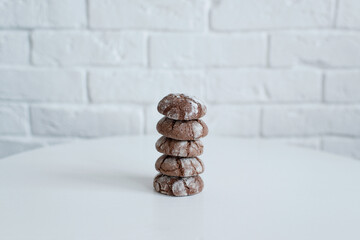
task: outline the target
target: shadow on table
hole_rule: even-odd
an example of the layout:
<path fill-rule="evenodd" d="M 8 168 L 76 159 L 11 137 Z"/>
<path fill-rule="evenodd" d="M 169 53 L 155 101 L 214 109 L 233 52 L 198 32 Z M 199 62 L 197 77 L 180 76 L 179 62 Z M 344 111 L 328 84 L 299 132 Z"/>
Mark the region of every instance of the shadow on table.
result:
<path fill-rule="evenodd" d="M 120 170 L 118 171 L 106 171 L 102 170 L 94 171 L 88 171 L 84 172 L 84 170 L 75 171 L 75 168 L 70 171 L 52 173 L 51 176 L 52 180 L 59 181 L 62 185 L 67 184 L 71 185 L 71 188 L 80 187 L 85 189 L 94 188 L 98 188 L 100 187 L 106 189 L 110 188 L 115 190 L 117 189 L 122 190 L 120 189 L 130 191 L 153 192 L 153 188 L 152 184 L 154 176 L 141 175 L 138 173 L 125 172 Z"/>

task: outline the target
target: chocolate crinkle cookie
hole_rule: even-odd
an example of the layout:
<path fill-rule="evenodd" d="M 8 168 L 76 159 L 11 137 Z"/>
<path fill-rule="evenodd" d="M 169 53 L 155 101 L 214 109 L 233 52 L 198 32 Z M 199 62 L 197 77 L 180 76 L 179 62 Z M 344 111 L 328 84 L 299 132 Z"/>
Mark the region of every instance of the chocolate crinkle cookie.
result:
<path fill-rule="evenodd" d="M 204 116 L 207 110 L 205 105 L 199 100 L 194 97 L 192 97 L 182 94 L 169 94 L 160 101 L 157 108 L 159 112 L 169 118 L 176 120 L 189 120 L 198 119 Z"/>
<path fill-rule="evenodd" d="M 199 140 L 187 140 L 187 141 L 171 139 L 164 136 L 163 136 L 158 139 L 158 140 L 155 145 L 158 152 L 168 155 L 183 157 L 195 157 L 201 155 L 203 152 L 203 145 L 201 141 Z"/>
<path fill-rule="evenodd" d="M 199 139 L 208 135 L 208 128 L 204 121 L 200 120 L 206 113 L 207 109 L 205 105 L 194 97 L 190 97 L 184 94 L 169 94 L 160 101 L 157 108 L 159 112 L 165 116 L 158 122 L 156 127 L 158 132 L 162 135 L 157 141 L 155 145 L 158 152 L 165 154 L 158 158 L 155 164 L 155 169 L 161 173 L 154 178 L 154 187 L 157 192 L 173 196 L 189 196 L 201 192 L 204 186 L 204 184 L 199 174 L 204 173 L 204 163 L 197 157 L 203 153 L 203 144 Z"/>
<path fill-rule="evenodd" d="M 200 120 L 201 119 L 185 121 L 183 120 L 175 120 L 165 117 L 163 117 L 157 124 L 156 128 L 159 133 L 169 138 L 180 140 L 195 140 L 204 137 L 208 134 L 208 128 L 204 121 Z"/>
<path fill-rule="evenodd" d="M 202 190 L 204 186 L 203 182 L 200 176 L 186 177 L 176 177 L 168 176 L 161 174 L 160 174 L 155 177 L 153 184 L 156 191 L 160 193 L 172 196 L 187 196 L 196 194 L 202 191 Z"/>
<path fill-rule="evenodd" d="M 203 173 L 204 169 L 204 165 L 202 161 L 197 157 L 188 158 L 184 157 L 176 157 L 165 155 L 161 155 L 163 156 L 159 157 L 155 164 L 155 166 L 156 170 L 163 174 L 170 176 L 187 177 L 194 176 Z"/>

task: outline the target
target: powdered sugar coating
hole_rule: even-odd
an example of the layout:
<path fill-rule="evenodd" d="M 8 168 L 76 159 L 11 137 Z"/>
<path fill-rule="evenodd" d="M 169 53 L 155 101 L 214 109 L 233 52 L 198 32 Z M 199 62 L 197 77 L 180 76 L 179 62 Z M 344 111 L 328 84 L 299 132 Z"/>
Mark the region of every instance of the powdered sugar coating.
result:
<path fill-rule="evenodd" d="M 172 190 L 175 196 L 186 196 L 187 195 L 186 188 L 184 182 L 185 181 L 176 181 L 172 186 Z M 176 192 L 176 195 L 175 194 Z"/>
<path fill-rule="evenodd" d="M 191 195 L 196 194 L 202 191 L 204 185 L 202 180 L 200 176 L 188 177 L 183 178 L 179 177 L 172 177 L 160 174 L 155 177 L 154 182 L 153 184 L 156 191 L 167 195 L 174 196 L 187 196 Z"/>
<path fill-rule="evenodd" d="M 199 119 L 195 120 L 187 120 L 189 121 L 181 120 L 174 120 L 166 117 L 162 117 L 157 124 L 156 128 L 159 133 L 169 138 L 180 140 L 196 140 L 200 138 L 205 137 L 208 133 L 208 128 L 204 121 Z"/>
<path fill-rule="evenodd" d="M 187 153 L 186 145 L 187 147 L 188 143 L 184 141 L 182 141 L 177 143 L 177 147 L 173 148 L 172 151 L 173 152 L 175 156 L 185 156 L 189 155 Z"/>
<path fill-rule="evenodd" d="M 200 174 L 204 171 L 204 165 L 202 161 L 198 158 L 196 157 L 190 158 L 176 157 L 164 155 L 160 156 L 162 157 L 159 157 L 155 164 L 155 169 L 161 173 L 170 176 L 187 177 L 194 176 Z"/>
<path fill-rule="evenodd" d="M 193 135 L 195 139 L 197 139 L 201 137 L 202 137 L 204 129 L 204 127 L 198 122 L 193 122 L 192 125 Z"/>
<path fill-rule="evenodd" d="M 158 105 L 158 111 L 169 118 L 176 120 L 187 120 L 198 119 L 206 114 L 206 107 L 201 101 L 194 97 L 189 96 L 184 94 L 169 94 L 160 101 Z"/>
<path fill-rule="evenodd" d="M 198 107 L 199 109 L 197 102 L 196 104 L 195 100 L 191 101 L 190 100 L 191 107 L 191 111 L 189 112 L 185 112 L 185 118 L 183 119 L 189 119 L 192 117 L 190 116 L 196 115 L 197 115 L 197 114 L 199 110 Z"/>
<path fill-rule="evenodd" d="M 155 178 L 154 182 L 154 186 L 155 190 L 159 192 L 164 193 L 165 193 L 172 189 L 170 189 L 171 179 L 164 175 L 160 175 L 157 179 Z"/>
<path fill-rule="evenodd" d="M 185 157 L 195 157 L 201 155 L 203 152 L 203 145 L 201 141 L 199 140 L 187 141 L 177 140 L 169 138 L 162 136 L 163 137 L 159 138 L 155 145 L 157 150 L 161 153 L 168 155 L 174 156 Z"/>
<path fill-rule="evenodd" d="M 186 178 L 184 179 L 185 183 L 184 185 L 187 185 L 188 188 L 193 189 L 195 189 L 193 190 L 197 192 L 201 191 L 200 188 L 202 189 L 202 186 L 201 186 L 197 183 L 195 178 Z"/>
<path fill-rule="evenodd" d="M 196 157 L 202 154 L 203 150 L 203 146 L 199 138 L 206 136 L 208 133 L 208 129 L 205 123 L 199 119 L 206 114 L 207 108 L 201 101 L 194 97 L 190 97 L 183 94 L 169 94 L 160 101 L 158 105 L 158 111 L 162 114 L 166 116 L 159 121 L 157 125 L 158 132 L 163 135 L 156 143 L 156 149 L 160 152 L 165 154 L 156 161 L 155 167 L 160 173 L 154 180 L 154 186 L 155 190 L 161 193 L 173 196 L 187 196 L 201 192 L 203 188 L 203 182 L 199 174 L 204 171 L 204 166 L 201 160 Z"/>

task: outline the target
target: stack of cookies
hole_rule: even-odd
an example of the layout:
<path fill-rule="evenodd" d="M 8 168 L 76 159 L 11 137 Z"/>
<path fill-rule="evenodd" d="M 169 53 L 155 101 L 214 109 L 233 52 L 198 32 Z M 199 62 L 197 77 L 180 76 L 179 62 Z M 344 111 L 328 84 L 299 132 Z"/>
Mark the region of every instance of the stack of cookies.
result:
<path fill-rule="evenodd" d="M 200 118 L 206 114 L 206 106 L 194 97 L 190 97 L 183 94 L 169 94 L 160 101 L 157 108 L 159 112 L 165 116 L 157 124 L 157 131 L 163 135 L 156 143 L 156 150 L 164 154 L 156 162 L 155 166 L 156 170 L 160 172 L 154 179 L 154 187 L 157 192 L 172 196 L 189 196 L 201 192 L 204 185 L 200 175 L 204 170 L 204 163 L 197 157 L 203 153 L 203 144 L 199 139 L 208 135 L 208 127 Z"/>

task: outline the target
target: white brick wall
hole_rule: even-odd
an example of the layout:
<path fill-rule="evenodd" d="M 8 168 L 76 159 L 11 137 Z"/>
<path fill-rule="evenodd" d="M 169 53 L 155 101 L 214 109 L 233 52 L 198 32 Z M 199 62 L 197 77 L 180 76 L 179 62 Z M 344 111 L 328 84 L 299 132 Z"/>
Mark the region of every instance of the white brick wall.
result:
<path fill-rule="evenodd" d="M 74 70 L 40 70 L 33 68 L 35 69 L 7 70 L 0 69 L 0 99 L 5 101 L 7 100 L 31 102 L 80 102 L 84 100 L 86 88 L 84 90 L 85 80 L 85 72 Z"/>
<path fill-rule="evenodd" d="M 264 107 L 262 129 L 264 136 L 301 136 L 324 135 L 341 135 L 356 136 L 360 137 L 360 107 L 329 106 L 314 105 L 310 106 L 289 106 Z"/>
<path fill-rule="evenodd" d="M 246 138 L 262 138 L 268 141 L 293 144 L 360 158 L 360 2 L 356 0 L 264 0 L 250 1 L 228 0 L 180 0 L 176 1 L 116 0 L 0 0 L 0 157 L 46 145 L 69 141 L 73 139 L 135 134 L 156 134 L 155 126 L 160 116 L 156 110 L 156 103 L 169 92 L 183 92 L 200 97 L 208 103 L 209 112 L 205 119 L 208 123 L 211 135 L 225 135 Z"/>
<path fill-rule="evenodd" d="M 311 70 L 261 70 L 231 70 L 210 70 L 206 77 L 209 81 L 207 95 L 208 101 L 216 103 L 274 102 L 317 102 L 321 101 L 321 84 L 322 78 L 320 72 Z"/>
<path fill-rule="evenodd" d="M 89 20 L 91 28 L 106 29 L 132 29 L 155 30 L 177 30 L 182 31 L 201 30 L 205 28 L 205 23 L 207 16 L 205 9 L 206 0 L 199 0 L 195 1 L 183 0 L 172 1 L 164 0 L 149 1 L 139 0 L 93 0 L 89 2 L 90 14 L 91 16 Z"/>
<path fill-rule="evenodd" d="M 204 88 L 203 84 L 204 80 L 204 74 L 197 71 L 190 71 L 182 72 L 171 70 L 119 70 L 115 71 L 109 70 L 103 70 L 99 71 L 91 71 L 89 77 L 89 91 L 91 102 L 107 103 L 112 102 L 122 103 L 120 102 L 148 103 L 152 103 L 171 92 L 186 92 L 190 94 L 198 96 L 200 98 L 204 98 Z M 148 93 L 150 89 L 152 93 Z"/>
<path fill-rule="evenodd" d="M 150 66 L 156 68 L 185 68 L 208 67 L 228 67 L 251 66 L 265 66 L 266 62 L 266 36 L 263 34 L 235 34 L 231 36 L 219 34 L 186 34 L 163 34 L 150 37 L 149 52 Z"/>
<path fill-rule="evenodd" d="M 336 25 L 340 27 L 357 29 L 360 28 L 360 14 L 359 16 L 360 8 L 360 2 L 355 0 L 343 0 L 339 2 L 339 7 L 338 11 L 339 13 L 338 20 L 336 24 Z"/>
<path fill-rule="evenodd" d="M 235 30 L 274 29 L 291 28 L 330 27 L 332 24 L 332 17 L 335 0 L 311 0 L 295 1 L 273 0 L 240 1 L 234 0 L 229 0 L 221 1 L 216 1 L 211 11 L 211 26 L 217 30 Z"/>
<path fill-rule="evenodd" d="M 212 134 L 217 135 L 237 136 L 244 137 L 254 137 L 259 136 L 260 120 L 260 108 L 252 106 L 233 106 L 219 105 L 215 106 L 209 105 L 207 110 L 212 113 L 207 115 L 206 121 L 210 129 Z"/>
<path fill-rule="evenodd" d="M 0 0 L 0 27 L 7 28 L 59 28 L 72 27 L 76 28 L 85 26 L 87 20 L 85 12 L 86 10 L 85 0 L 8 0 Z"/>
<path fill-rule="evenodd" d="M 329 71 L 326 75 L 325 83 L 324 84 L 325 100 L 328 102 L 338 103 L 343 102 L 347 102 L 352 103 L 360 102 L 360 71 Z"/>
<path fill-rule="evenodd" d="M 26 111 L 27 113 L 27 111 L 26 107 L 19 105 L 12 105 L 0 104 L 0 134 L 7 135 L 7 134 L 12 135 L 21 135 L 26 134 L 27 116 Z"/>
<path fill-rule="evenodd" d="M 271 35 L 270 40 L 270 65 L 276 67 L 290 67 L 294 65 L 307 65 L 325 68 L 354 67 L 360 67 L 360 33 L 336 32 L 332 31 L 330 32 L 326 31 L 316 32 L 310 31 L 312 32 L 296 33 L 276 33 Z"/>
<path fill-rule="evenodd" d="M 36 106 L 31 108 L 30 112 L 31 116 L 31 125 L 33 135 L 38 136 L 69 136 L 90 137 L 107 136 L 129 134 L 139 134 L 143 132 L 143 112 L 140 107 L 132 106 L 117 107 L 80 106 L 69 106 L 65 108 L 61 106 L 51 107 L 40 107 Z"/>
<path fill-rule="evenodd" d="M 25 65 L 29 63 L 29 40 L 28 33 L 24 32 L 4 31 L 0 31 L 0 65 L 10 65 L 12 64 L 17 65 Z"/>
<path fill-rule="evenodd" d="M 83 65 L 102 66 L 106 65 L 127 66 L 137 65 L 142 66 L 145 64 L 145 39 L 143 33 L 98 32 L 79 31 L 35 31 L 32 36 L 33 47 L 32 58 L 34 65 L 82 66 Z"/>

